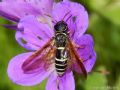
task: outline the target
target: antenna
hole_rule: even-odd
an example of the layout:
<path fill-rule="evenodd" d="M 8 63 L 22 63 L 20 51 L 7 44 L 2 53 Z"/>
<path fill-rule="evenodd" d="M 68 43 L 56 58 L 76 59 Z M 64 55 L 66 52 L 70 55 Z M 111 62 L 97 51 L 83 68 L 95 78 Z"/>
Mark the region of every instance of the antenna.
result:
<path fill-rule="evenodd" d="M 70 11 L 66 13 L 62 19 L 62 20 L 66 19 L 64 18 L 72 11 Z"/>
<path fill-rule="evenodd" d="M 71 15 L 64 21 L 66 22 L 73 16 Z"/>

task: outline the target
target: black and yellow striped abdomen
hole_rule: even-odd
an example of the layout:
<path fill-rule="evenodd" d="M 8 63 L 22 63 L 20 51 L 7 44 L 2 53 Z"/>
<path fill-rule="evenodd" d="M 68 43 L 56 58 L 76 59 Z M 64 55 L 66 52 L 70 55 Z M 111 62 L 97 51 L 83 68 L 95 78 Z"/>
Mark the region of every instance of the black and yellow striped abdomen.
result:
<path fill-rule="evenodd" d="M 67 64 L 67 53 L 64 49 L 64 47 L 58 47 L 56 51 L 55 65 L 56 70 L 58 75 L 61 76 L 63 75 L 66 70 Z"/>

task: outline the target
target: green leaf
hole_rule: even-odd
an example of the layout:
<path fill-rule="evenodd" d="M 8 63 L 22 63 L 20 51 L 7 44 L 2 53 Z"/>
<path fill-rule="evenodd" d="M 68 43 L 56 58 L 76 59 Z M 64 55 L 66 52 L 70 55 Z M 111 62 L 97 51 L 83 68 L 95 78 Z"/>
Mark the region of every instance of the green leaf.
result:
<path fill-rule="evenodd" d="M 118 84 L 114 87 L 115 89 L 116 90 L 120 90 L 120 76 L 117 83 Z"/>
<path fill-rule="evenodd" d="M 101 14 L 105 16 L 107 18 L 112 22 L 115 24 L 120 25 L 120 2 L 115 2 L 117 3 L 111 4 L 110 6 L 104 7 L 106 8 L 102 11 L 101 9 Z"/>
<path fill-rule="evenodd" d="M 107 87 L 106 86 L 107 81 L 105 75 L 95 72 L 89 75 L 88 76 L 87 81 L 86 79 L 85 90 L 104 90 L 102 89 Z M 108 89 L 103 89 L 106 90 Z"/>
<path fill-rule="evenodd" d="M 120 0 L 114 0 L 110 2 L 110 0 L 91 0 L 90 5 L 93 10 L 94 11 L 98 14 L 101 15 L 107 19 L 108 19 L 113 23 L 117 25 L 120 25 Z"/>

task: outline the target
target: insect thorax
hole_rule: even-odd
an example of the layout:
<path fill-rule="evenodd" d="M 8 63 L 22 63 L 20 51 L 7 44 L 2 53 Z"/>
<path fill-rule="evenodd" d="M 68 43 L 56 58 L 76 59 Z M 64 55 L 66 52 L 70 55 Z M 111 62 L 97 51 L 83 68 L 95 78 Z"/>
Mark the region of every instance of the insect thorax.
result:
<path fill-rule="evenodd" d="M 56 43 L 56 47 L 65 47 L 66 46 L 67 36 L 66 34 L 62 33 L 60 34 L 56 34 L 55 39 Z"/>

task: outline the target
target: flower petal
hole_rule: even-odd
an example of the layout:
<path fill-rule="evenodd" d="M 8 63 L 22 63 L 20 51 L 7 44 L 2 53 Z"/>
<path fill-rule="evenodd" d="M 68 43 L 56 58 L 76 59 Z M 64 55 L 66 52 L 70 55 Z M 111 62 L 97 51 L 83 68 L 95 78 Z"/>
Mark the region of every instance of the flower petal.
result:
<path fill-rule="evenodd" d="M 19 18 L 14 15 L 12 15 L 8 13 L 1 10 L 0 11 L 0 16 L 1 16 L 7 19 L 12 21 L 17 22 L 19 21 Z"/>
<path fill-rule="evenodd" d="M 55 72 L 53 73 L 52 73 L 48 80 L 46 88 L 46 90 L 75 90 L 75 84 L 74 77 L 72 72 L 67 72 L 63 75 L 65 76 L 59 77 L 58 76 L 56 72 Z"/>
<path fill-rule="evenodd" d="M 54 0 L 27 0 L 27 1 L 32 3 L 38 8 L 39 8 L 42 13 L 42 14 L 46 14 L 50 15 L 53 7 Z"/>
<path fill-rule="evenodd" d="M 69 0 L 62 0 L 65 1 L 71 1 Z"/>
<path fill-rule="evenodd" d="M 39 46 L 35 44 L 35 45 L 29 42 L 26 42 L 26 40 L 23 38 L 24 36 L 20 31 L 17 31 L 15 37 L 17 41 L 21 46 L 30 51 L 33 51 L 39 49 Z M 31 37 L 28 38 L 34 41 L 35 40 L 36 41 L 34 38 Z M 34 39 L 34 40 L 33 39 Z"/>
<path fill-rule="evenodd" d="M 68 1 L 65 1 L 58 3 L 54 5 L 53 11 L 52 15 L 53 13 L 53 17 L 55 21 L 60 21 L 64 18 L 65 23 L 68 18 L 69 20 L 67 21 L 70 32 L 70 33 L 74 34 L 74 37 L 78 37 L 82 35 L 86 30 L 88 26 L 88 16 L 87 12 L 84 7 L 80 4 Z"/>
<path fill-rule="evenodd" d="M 51 38 L 52 38 L 54 33 L 52 29 L 51 31 L 51 28 L 46 24 L 44 24 L 40 22 L 38 22 L 36 17 L 31 15 L 30 15 L 28 16 L 27 16 L 21 19 L 21 20 L 18 24 L 18 28 L 21 29 L 23 29 L 23 31 L 17 31 L 16 35 L 16 39 L 20 45 L 29 50 L 31 49 L 35 50 L 41 47 Z M 21 41 L 24 40 L 27 42 L 25 44 Z"/>
<path fill-rule="evenodd" d="M 41 11 L 36 7 L 30 4 L 22 2 L 10 2 L 4 1 L 6 2 L 0 2 L 0 12 L 3 12 L 1 13 L 0 14 L 0 15 L 8 19 L 12 20 L 12 18 L 14 22 L 15 20 L 13 19 L 18 18 L 16 19 L 20 18 L 19 19 L 24 16 L 29 14 L 33 14 L 33 15 L 37 16 L 41 15 Z"/>
<path fill-rule="evenodd" d="M 8 28 L 12 30 L 17 30 L 18 29 L 16 24 L 11 25 L 7 24 L 2 24 L 4 25 L 0 25 L 1 26 L 6 27 L 4 28 Z"/>
<path fill-rule="evenodd" d="M 75 84 L 74 77 L 72 72 L 66 72 L 64 76 L 59 78 L 59 86 L 60 90 L 75 90 Z"/>
<path fill-rule="evenodd" d="M 87 71 L 88 72 L 90 72 L 94 65 L 96 60 L 96 56 L 93 46 L 94 48 L 94 45 L 93 40 L 91 35 L 87 34 L 84 35 L 74 40 L 75 44 L 80 46 L 81 47 L 77 48 L 77 51 L 80 57 L 83 61 L 83 65 L 84 64 Z M 80 73 L 79 69 L 80 71 L 80 69 L 76 64 L 75 69 L 76 71 Z"/>
<path fill-rule="evenodd" d="M 87 72 L 91 72 L 92 69 L 95 63 L 96 59 L 96 52 L 94 50 L 92 57 L 88 60 L 84 61 L 84 65 L 87 71 Z"/>
<path fill-rule="evenodd" d="M 45 14 L 50 15 L 51 13 L 52 8 L 53 6 L 53 2 L 54 4 L 53 0 L 5 0 L 1 2 L 0 3 L 0 12 L 2 12 L 0 15 L 10 20 L 16 21 L 14 20 L 15 16 L 16 18 L 20 18 L 24 16 L 29 14 L 32 15 L 39 16 L 43 14 L 43 15 Z M 3 14 L 4 12 L 4 16 Z M 11 17 L 13 18 L 10 18 Z"/>
<path fill-rule="evenodd" d="M 32 52 L 28 52 L 30 53 L 25 53 L 18 55 L 12 59 L 9 63 L 7 73 L 8 71 L 8 75 L 9 77 L 14 83 L 25 86 L 30 86 L 38 84 L 47 77 L 49 76 L 49 74 L 54 70 L 51 70 L 47 72 L 42 68 L 44 67 L 41 67 L 40 72 L 36 73 L 38 72 L 31 74 L 24 74 L 22 68 L 21 67 L 23 63 L 27 58 L 33 54 Z"/>
<path fill-rule="evenodd" d="M 46 90 L 59 90 L 57 86 L 57 78 L 58 80 L 57 75 L 54 71 L 54 73 L 52 73 L 48 79 L 46 87 Z"/>

